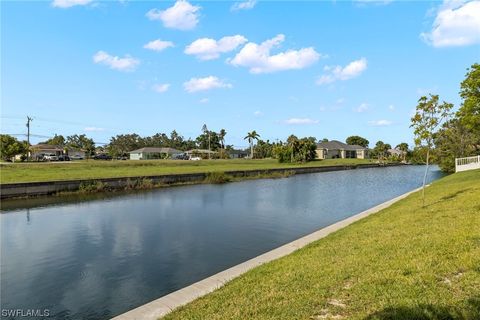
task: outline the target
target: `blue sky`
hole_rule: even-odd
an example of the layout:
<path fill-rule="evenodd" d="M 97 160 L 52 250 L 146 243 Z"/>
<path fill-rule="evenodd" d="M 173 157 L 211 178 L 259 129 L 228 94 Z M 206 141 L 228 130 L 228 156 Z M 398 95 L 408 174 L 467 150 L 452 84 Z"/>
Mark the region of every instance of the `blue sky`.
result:
<path fill-rule="evenodd" d="M 459 104 L 459 85 L 470 65 L 480 60 L 480 1 L 415 2 L 389 1 L 378 2 L 362 1 L 282 2 L 278 1 L 206 2 L 56 0 L 52 2 L 2 1 L 1 38 L 1 132 L 18 134 L 26 131 L 26 115 L 33 116 L 32 133 L 45 136 L 79 134 L 85 133 L 98 142 L 108 142 L 112 135 L 135 132 L 143 136 L 176 130 L 186 137 L 196 138 L 205 122 L 210 130 L 227 129 L 226 143 L 245 147 L 243 138 L 248 131 L 257 130 L 263 139 L 285 139 L 289 134 L 343 140 L 350 135 L 364 135 L 373 145 L 378 139 L 395 145 L 403 141 L 413 143 L 409 121 L 419 96 L 429 93 L 440 94 L 442 99 Z"/>

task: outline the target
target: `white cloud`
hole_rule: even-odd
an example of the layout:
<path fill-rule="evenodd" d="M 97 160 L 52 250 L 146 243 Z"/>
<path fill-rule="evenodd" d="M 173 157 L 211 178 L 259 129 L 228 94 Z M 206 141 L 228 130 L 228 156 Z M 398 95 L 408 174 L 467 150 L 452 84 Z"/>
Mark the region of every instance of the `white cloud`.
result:
<path fill-rule="evenodd" d="M 170 87 L 170 84 L 166 83 L 164 84 L 154 84 L 152 87 L 153 90 L 159 93 L 163 93 L 167 91 Z"/>
<path fill-rule="evenodd" d="M 389 105 L 388 108 L 390 111 L 394 111 L 395 110 L 395 106 L 393 105 Z"/>
<path fill-rule="evenodd" d="M 146 16 L 151 20 L 158 20 L 162 21 L 163 25 L 168 28 L 183 30 L 190 30 L 195 28 L 198 23 L 199 19 L 199 11 L 201 7 L 192 5 L 187 1 L 182 0 L 178 0 L 173 6 L 165 10 L 153 9 L 147 12 Z"/>
<path fill-rule="evenodd" d="M 308 118 L 291 118 L 286 120 L 285 121 L 286 124 L 295 125 L 305 125 L 316 124 L 320 121 Z"/>
<path fill-rule="evenodd" d="M 246 10 L 253 9 L 257 2 L 256 0 L 245 0 L 247 1 L 238 2 L 234 3 L 231 8 L 231 11 Z"/>
<path fill-rule="evenodd" d="M 373 120 L 375 121 L 371 121 L 368 123 L 372 126 L 388 126 L 392 124 L 392 121 L 386 120 Z"/>
<path fill-rule="evenodd" d="M 209 38 L 201 38 L 196 40 L 186 47 L 184 53 L 190 55 L 194 55 L 201 60 L 209 60 L 218 58 L 220 54 L 235 50 L 239 46 L 248 41 L 244 36 L 240 35 L 235 35 L 233 36 L 228 36 L 224 37 L 217 41 L 213 39 Z"/>
<path fill-rule="evenodd" d="M 173 47 L 175 47 L 174 46 L 173 42 L 169 41 L 163 41 L 159 39 L 151 41 L 143 46 L 143 48 L 148 49 L 159 52 L 166 49 L 166 48 Z"/>
<path fill-rule="evenodd" d="M 365 112 L 369 110 L 369 105 L 367 103 L 363 103 L 355 109 L 353 110 L 356 112 L 361 113 Z"/>
<path fill-rule="evenodd" d="M 438 11 L 430 32 L 426 33 L 421 33 L 420 37 L 429 44 L 435 47 L 460 46 L 472 45 L 480 42 L 480 1 L 472 1 L 465 3 L 465 1 L 453 1 L 445 1 Z"/>
<path fill-rule="evenodd" d="M 255 111 L 254 114 L 255 117 L 258 117 L 263 116 L 263 112 L 259 111 Z"/>
<path fill-rule="evenodd" d="M 121 71 L 131 71 L 135 70 L 138 65 L 139 65 L 140 61 L 134 58 L 127 55 L 123 59 L 117 56 L 113 56 L 103 51 L 98 51 L 93 57 L 93 61 L 98 64 L 106 65 L 113 69 Z"/>
<path fill-rule="evenodd" d="M 317 79 L 316 84 L 320 85 L 332 83 L 338 80 L 342 80 L 342 81 L 351 79 L 356 77 L 363 73 L 367 68 L 367 58 L 361 58 L 361 59 L 353 61 L 344 67 L 338 66 L 327 66 L 323 69 L 329 73 L 323 75 Z"/>
<path fill-rule="evenodd" d="M 203 104 L 205 104 L 209 102 L 209 99 L 207 98 L 202 98 L 199 102 Z"/>
<path fill-rule="evenodd" d="M 305 48 L 298 50 L 288 50 L 274 55 L 270 55 L 271 49 L 280 45 L 285 40 L 285 36 L 282 33 L 273 38 L 268 40 L 267 40 L 260 44 L 261 45 L 251 42 L 247 43 L 237 55 L 233 59 L 229 59 L 228 62 L 235 66 L 241 66 L 249 68 L 251 73 L 257 74 L 262 73 L 268 73 L 287 70 L 298 69 L 302 69 L 307 67 L 318 61 L 321 55 L 315 51 L 313 47 Z"/>
<path fill-rule="evenodd" d="M 89 132 L 98 132 L 106 130 L 104 128 L 94 127 L 86 127 L 85 126 L 84 131 Z"/>
<path fill-rule="evenodd" d="M 92 0 L 54 0 L 52 1 L 52 5 L 53 7 L 62 8 L 69 8 L 75 6 L 87 5 L 88 4 L 92 2 Z"/>
<path fill-rule="evenodd" d="M 184 83 L 184 88 L 187 92 L 192 93 L 200 91 L 204 91 L 217 88 L 232 88 L 232 85 L 221 80 L 218 77 L 212 76 L 201 78 L 192 78 L 188 81 Z"/>

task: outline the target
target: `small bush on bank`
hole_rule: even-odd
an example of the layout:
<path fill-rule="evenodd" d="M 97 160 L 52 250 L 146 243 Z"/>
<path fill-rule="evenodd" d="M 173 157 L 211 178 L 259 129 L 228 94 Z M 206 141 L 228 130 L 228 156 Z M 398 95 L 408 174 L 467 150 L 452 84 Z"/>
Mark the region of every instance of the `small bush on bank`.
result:
<path fill-rule="evenodd" d="M 218 184 L 225 183 L 232 181 L 232 177 L 228 175 L 223 172 L 211 172 L 206 175 L 205 182 L 208 183 L 214 183 Z"/>
<path fill-rule="evenodd" d="M 82 182 L 79 187 L 79 192 L 87 193 L 91 193 L 104 191 L 107 189 L 107 185 L 99 181 L 91 180 L 93 181 L 90 181 Z"/>

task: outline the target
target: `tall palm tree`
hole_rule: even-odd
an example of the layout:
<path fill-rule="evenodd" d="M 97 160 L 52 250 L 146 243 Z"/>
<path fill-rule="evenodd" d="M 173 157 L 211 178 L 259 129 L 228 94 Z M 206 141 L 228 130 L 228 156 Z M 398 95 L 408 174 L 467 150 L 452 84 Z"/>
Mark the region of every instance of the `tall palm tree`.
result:
<path fill-rule="evenodd" d="M 243 139 L 248 141 L 250 145 L 251 153 L 250 158 L 253 159 L 254 151 L 254 141 L 257 140 L 258 142 L 258 138 L 261 136 L 254 130 L 251 132 L 247 133 L 247 136 Z"/>
<path fill-rule="evenodd" d="M 208 134 L 208 148 L 209 152 L 208 154 L 208 158 L 211 159 L 210 148 L 211 150 L 210 143 L 210 131 L 208 129 L 206 124 L 205 123 L 202 127 L 202 130 L 205 136 L 206 135 Z"/>
<path fill-rule="evenodd" d="M 225 149 L 225 137 L 227 133 L 225 129 L 221 129 L 219 133 L 219 137 L 221 144 L 222 149 Z"/>

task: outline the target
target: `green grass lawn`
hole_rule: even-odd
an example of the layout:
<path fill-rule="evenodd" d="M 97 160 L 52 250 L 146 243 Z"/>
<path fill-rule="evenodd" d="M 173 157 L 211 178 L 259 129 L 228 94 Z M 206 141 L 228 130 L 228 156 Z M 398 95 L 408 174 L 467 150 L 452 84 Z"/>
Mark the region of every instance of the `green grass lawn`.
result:
<path fill-rule="evenodd" d="M 405 319 L 412 320 L 435 319 L 480 319 L 480 170 L 453 174 L 436 182 L 426 190 L 426 206 L 422 208 L 421 193 L 416 193 L 384 210 L 349 226 L 290 255 L 252 270 L 216 291 L 185 306 L 166 316 L 166 319 Z"/>
<path fill-rule="evenodd" d="M 98 160 L 63 162 L 41 163 L 24 163 L 0 164 L 0 183 L 6 183 L 63 180 L 104 178 L 117 177 L 127 177 L 169 174 L 191 173 L 206 172 L 221 172 L 233 170 L 248 170 L 278 168 L 282 168 L 323 166 L 345 164 L 355 164 L 370 163 L 372 160 L 348 159 L 333 159 L 318 161 L 314 161 L 303 164 L 281 164 L 276 160 L 272 159 L 256 160 L 236 159 L 238 160 L 211 160 L 193 161 L 177 160 L 115 161 L 104 161 Z"/>

